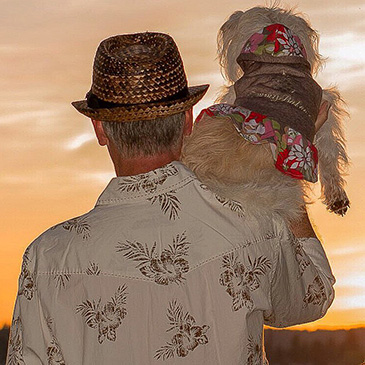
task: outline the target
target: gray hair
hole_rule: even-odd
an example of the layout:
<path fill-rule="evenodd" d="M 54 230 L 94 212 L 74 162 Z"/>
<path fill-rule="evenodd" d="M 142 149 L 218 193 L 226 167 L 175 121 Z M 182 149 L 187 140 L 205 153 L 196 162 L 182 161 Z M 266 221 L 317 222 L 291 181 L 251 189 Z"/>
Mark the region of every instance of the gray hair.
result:
<path fill-rule="evenodd" d="M 123 157 L 130 158 L 141 156 L 147 156 L 161 153 L 176 149 L 182 140 L 185 117 L 185 112 L 174 114 L 170 116 L 145 121 L 119 122 L 102 122 L 104 131 L 107 136 L 115 145 Z"/>

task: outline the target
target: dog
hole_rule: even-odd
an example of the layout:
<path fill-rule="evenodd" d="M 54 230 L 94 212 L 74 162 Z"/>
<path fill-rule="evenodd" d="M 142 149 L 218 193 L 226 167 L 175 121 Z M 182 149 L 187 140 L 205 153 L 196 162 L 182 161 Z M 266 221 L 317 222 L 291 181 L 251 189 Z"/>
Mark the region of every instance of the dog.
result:
<path fill-rule="evenodd" d="M 233 124 L 227 121 L 227 116 L 213 117 L 206 114 L 198 117 L 199 121 L 195 126 L 192 135 L 184 141 L 183 158 L 185 164 L 194 171 L 200 180 L 218 194 L 228 198 L 245 204 L 245 208 L 255 215 L 270 217 L 274 214 L 279 214 L 289 223 L 299 219 L 304 205 L 309 203 L 308 192 L 310 185 L 305 181 L 291 178 L 274 168 L 269 143 L 253 144 L 241 137 Z M 325 62 L 318 50 L 319 36 L 300 13 L 275 7 L 254 7 L 245 12 L 235 11 L 218 31 L 218 57 L 224 77 L 229 84 L 223 88 L 216 102 L 234 104 L 236 99 L 235 84 L 245 74 L 237 59 L 250 36 L 271 24 L 281 24 L 290 29 L 300 40 L 306 52 L 306 58 L 310 66 L 310 74 L 315 77 Z M 336 87 L 323 90 L 322 101 L 327 101 L 329 107 L 327 120 L 314 137 L 314 144 L 318 150 L 319 177 L 322 191 L 322 199 L 328 210 L 343 216 L 349 207 L 349 200 L 344 189 L 345 182 L 344 177 L 350 162 L 346 152 L 343 124 L 348 115 L 345 104 Z"/>

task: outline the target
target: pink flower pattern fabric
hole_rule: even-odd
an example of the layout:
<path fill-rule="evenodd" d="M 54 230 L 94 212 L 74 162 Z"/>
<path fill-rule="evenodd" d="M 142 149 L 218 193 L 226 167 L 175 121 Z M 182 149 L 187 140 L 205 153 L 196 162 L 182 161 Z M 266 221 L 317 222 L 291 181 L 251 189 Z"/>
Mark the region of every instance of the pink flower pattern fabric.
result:
<path fill-rule="evenodd" d="M 281 24 L 272 24 L 253 34 L 244 45 L 241 53 L 252 53 L 257 55 L 268 54 L 272 56 L 295 56 L 302 57 L 306 59 L 307 57 L 305 49 L 300 40 L 299 37 L 292 33 L 290 29 Z"/>
<path fill-rule="evenodd" d="M 246 140 L 254 144 L 270 143 L 276 168 L 283 173 L 296 179 L 303 179 L 310 182 L 316 182 L 318 178 L 317 168 L 318 162 L 318 153 L 316 147 L 307 139 L 302 134 L 287 126 L 283 128 L 278 122 L 262 114 L 254 112 L 245 108 L 228 104 L 216 104 L 202 110 L 196 120 L 197 124 L 204 116 L 215 117 L 229 117 L 239 134 Z"/>

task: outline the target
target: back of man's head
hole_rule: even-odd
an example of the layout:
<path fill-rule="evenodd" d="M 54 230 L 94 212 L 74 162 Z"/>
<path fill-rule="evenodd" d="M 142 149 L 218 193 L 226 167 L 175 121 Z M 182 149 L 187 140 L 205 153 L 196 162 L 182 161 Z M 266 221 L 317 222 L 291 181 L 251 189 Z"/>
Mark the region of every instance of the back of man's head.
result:
<path fill-rule="evenodd" d="M 128 34 L 111 37 L 101 42 L 96 52 L 93 69 L 93 81 L 90 91 L 86 94 L 86 99 L 72 103 L 77 110 L 95 121 L 101 121 L 107 139 L 112 142 L 123 158 L 154 155 L 181 148 L 182 139 L 186 117 L 191 114 L 192 107 L 202 98 L 207 90 L 208 85 L 204 85 L 189 87 L 187 81 L 182 60 L 177 46 L 172 38 L 168 34 L 147 32 L 145 33 Z"/>
<path fill-rule="evenodd" d="M 185 119 L 185 113 L 182 112 L 168 116 L 145 121 L 145 120 L 121 123 L 122 122 L 103 122 L 103 128 L 107 136 L 114 144 L 123 158 L 134 158 L 140 156 L 146 156 L 155 155 L 171 151 L 175 151 L 181 149 Z"/>

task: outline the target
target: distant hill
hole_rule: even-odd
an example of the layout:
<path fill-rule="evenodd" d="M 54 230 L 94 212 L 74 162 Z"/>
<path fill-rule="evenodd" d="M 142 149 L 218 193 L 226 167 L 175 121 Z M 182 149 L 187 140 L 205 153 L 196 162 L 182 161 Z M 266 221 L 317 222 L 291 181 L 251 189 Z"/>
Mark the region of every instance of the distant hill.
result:
<path fill-rule="evenodd" d="M 265 344 L 267 357 L 271 365 L 361 365 L 365 358 L 365 328 L 329 331 L 323 330 L 318 330 L 313 332 L 303 331 L 265 329 Z M 5 365 L 6 350 L 9 333 L 9 327 L 4 327 L 0 331 L 0 365 Z"/>

